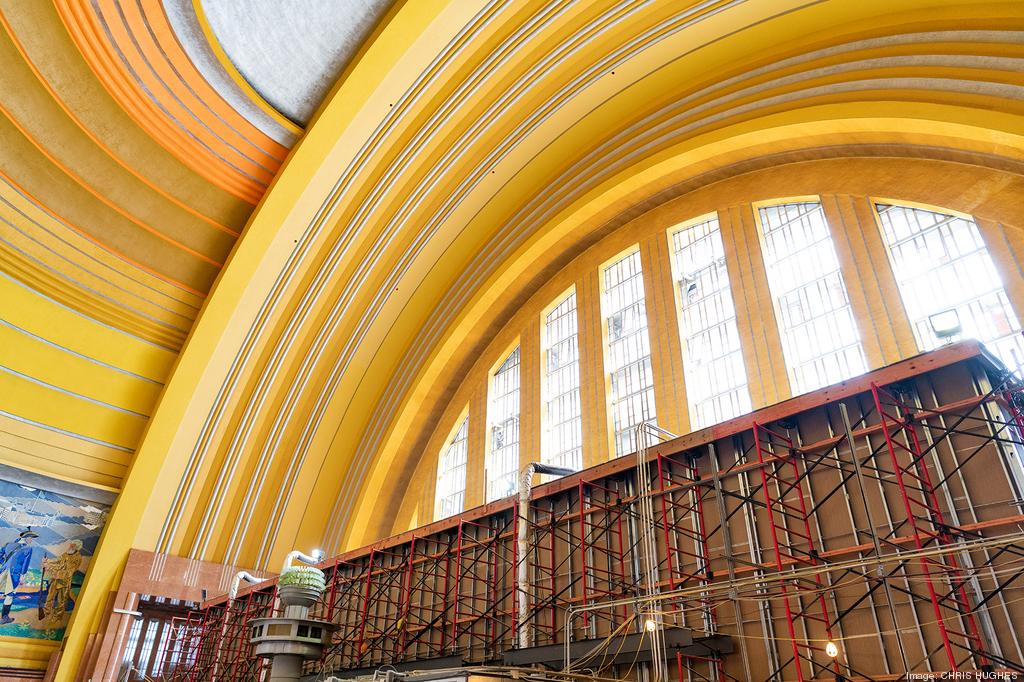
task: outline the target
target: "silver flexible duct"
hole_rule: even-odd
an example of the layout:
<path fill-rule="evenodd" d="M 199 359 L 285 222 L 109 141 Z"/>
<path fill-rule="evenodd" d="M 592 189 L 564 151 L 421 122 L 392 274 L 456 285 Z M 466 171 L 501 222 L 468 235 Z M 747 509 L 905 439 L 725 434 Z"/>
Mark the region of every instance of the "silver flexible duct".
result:
<path fill-rule="evenodd" d="M 235 574 L 232 580 L 228 595 L 231 600 L 235 599 L 240 584 L 243 580 L 251 584 L 259 583 L 267 579 L 265 578 L 260 578 L 245 571 L 240 571 Z"/>
<path fill-rule="evenodd" d="M 293 550 L 286 555 L 282 568 L 281 573 L 292 567 L 293 561 L 297 560 L 308 565 L 315 565 L 319 563 L 323 560 L 325 555 L 322 550 L 317 549 L 313 551 L 312 555 L 307 555 L 298 550 Z"/>
<path fill-rule="evenodd" d="M 519 485 L 519 498 L 517 510 L 518 521 L 517 526 L 517 560 L 518 634 L 517 639 L 519 648 L 528 648 L 532 642 L 529 609 L 529 576 L 527 556 L 528 545 L 529 504 L 532 488 L 532 478 L 535 473 L 562 476 L 577 472 L 572 469 L 535 462 L 527 465 L 521 471 Z"/>

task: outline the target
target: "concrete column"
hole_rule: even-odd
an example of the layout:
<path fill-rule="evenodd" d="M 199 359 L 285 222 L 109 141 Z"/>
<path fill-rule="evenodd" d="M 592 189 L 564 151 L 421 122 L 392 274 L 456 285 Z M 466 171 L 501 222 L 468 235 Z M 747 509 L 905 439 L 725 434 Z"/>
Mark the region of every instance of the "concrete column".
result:
<path fill-rule="evenodd" d="M 269 677 L 267 682 L 294 682 L 302 677 L 302 664 L 304 659 L 300 656 L 286 655 L 276 655 L 273 660 Z"/>
<path fill-rule="evenodd" d="M 486 480 L 484 474 L 484 456 L 486 445 L 487 419 L 487 395 L 488 381 L 486 376 L 479 372 L 472 372 L 466 379 L 472 387 L 469 403 L 469 413 L 466 492 L 464 508 L 469 509 L 484 503 Z"/>
<path fill-rule="evenodd" d="M 658 425 L 674 433 L 681 434 L 691 431 L 682 362 L 682 352 L 671 259 L 666 231 L 660 230 L 640 241 L 640 247 L 652 357 L 652 367 L 655 383 L 655 402 Z"/>
<path fill-rule="evenodd" d="M 911 328 L 903 306 L 874 210 L 869 199 L 863 196 L 839 195 L 822 195 L 822 204 L 832 235 L 870 368 L 877 368 L 917 353 Z"/>
<path fill-rule="evenodd" d="M 541 374 L 542 370 L 540 328 L 540 317 L 535 317 L 527 322 L 520 335 L 520 439 L 519 448 L 520 470 L 529 463 L 540 461 L 541 450 L 542 411 L 541 398 Z"/>
<path fill-rule="evenodd" d="M 748 203 L 732 206 L 719 212 L 720 228 L 726 254 L 727 267 L 732 288 L 743 355 L 748 377 L 752 408 L 757 409 L 789 398 L 791 393 L 784 355 L 760 245 L 760 239 L 752 205 Z"/>
<path fill-rule="evenodd" d="M 603 321 L 601 314 L 601 292 L 599 275 L 595 269 L 581 275 L 576 284 L 580 358 L 580 370 L 584 467 L 590 467 L 606 461 L 610 458 L 611 433 L 607 401 L 608 381 L 604 360 L 604 344 Z"/>

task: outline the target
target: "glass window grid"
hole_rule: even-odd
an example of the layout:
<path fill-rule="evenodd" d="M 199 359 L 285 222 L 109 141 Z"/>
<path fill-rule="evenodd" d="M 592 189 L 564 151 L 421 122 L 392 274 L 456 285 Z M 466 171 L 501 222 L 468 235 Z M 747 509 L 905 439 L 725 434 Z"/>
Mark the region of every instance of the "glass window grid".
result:
<path fill-rule="evenodd" d="M 793 393 L 798 395 L 867 371 L 867 363 L 828 225 L 820 202 L 800 202 L 759 208 L 762 230 L 762 249 Z"/>
<path fill-rule="evenodd" d="M 636 427 L 646 421 L 654 422 L 656 418 L 650 348 L 640 255 L 639 251 L 634 251 L 604 268 L 604 302 L 608 312 L 605 316 L 608 335 L 608 368 L 610 379 L 610 401 L 616 455 L 621 456 L 636 451 Z"/>
<path fill-rule="evenodd" d="M 171 640 L 174 633 L 174 629 L 170 623 L 165 623 L 160 639 L 157 645 L 157 652 L 153 660 L 153 665 L 149 672 L 150 675 L 159 677 L 165 672 L 173 672 L 174 653 Z"/>
<path fill-rule="evenodd" d="M 680 323 L 683 347 L 686 388 L 691 424 L 694 429 L 702 428 L 750 411 L 751 403 L 723 245 L 718 219 L 712 218 L 671 233 L 679 289 Z"/>
<path fill-rule="evenodd" d="M 486 503 L 514 494 L 518 488 L 519 446 L 520 350 L 518 346 L 492 376 L 490 404 L 489 408 L 490 442 L 485 464 L 486 476 Z"/>
<path fill-rule="evenodd" d="M 578 328 L 576 295 L 573 291 L 545 316 L 544 393 L 544 425 L 541 454 L 541 459 L 545 463 L 578 470 L 582 469 L 582 430 L 579 369 Z"/>
<path fill-rule="evenodd" d="M 435 505 L 434 520 L 446 518 L 463 511 L 465 498 L 468 451 L 468 415 L 467 415 L 439 457 L 437 469 L 437 478 L 435 490 Z"/>
<path fill-rule="evenodd" d="M 126 664 L 133 665 L 133 657 L 137 650 L 139 637 L 140 637 L 144 623 L 143 619 L 136 619 L 132 624 L 128 636 L 123 655 L 122 666 Z M 140 679 L 140 675 L 137 671 L 132 673 L 132 679 Z"/>
<path fill-rule="evenodd" d="M 876 203 L 876 208 L 903 303 L 911 323 L 919 351 L 933 350 L 947 341 L 935 335 L 929 320 L 929 316 L 951 309 L 956 309 L 962 329 L 962 333 L 950 339 L 973 338 L 983 342 L 1011 369 L 1017 370 L 1024 361 L 1024 342 L 1019 321 L 1009 301 L 1000 276 L 975 222 L 964 218 L 922 209 Z"/>

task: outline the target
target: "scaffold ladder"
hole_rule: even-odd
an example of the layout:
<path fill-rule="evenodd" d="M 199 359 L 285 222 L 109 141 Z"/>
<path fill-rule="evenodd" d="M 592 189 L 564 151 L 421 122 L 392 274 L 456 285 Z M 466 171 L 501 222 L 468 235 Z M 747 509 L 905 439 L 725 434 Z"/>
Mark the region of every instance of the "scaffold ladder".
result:
<path fill-rule="evenodd" d="M 872 382 L 872 392 L 895 477 L 915 546 L 919 550 L 934 545 L 950 546 L 956 543 L 952 527 L 948 525 L 939 504 L 926 461 L 914 423 L 913 410 L 894 394 Z M 968 660 L 977 654 L 980 667 L 989 666 L 983 641 L 966 588 L 968 581 L 954 553 L 942 552 L 931 558 L 921 558 L 919 562 L 949 665 L 955 673 L 963 663 L 958 661 L 953 646 L 960 646 L 969 652 Z M 950 627 L 945 613 L 946 609 L 955 611 L 962 622 L 962 632 Z M 949 590 L 941 594 L 932 575 L 935 571 L 948 582 Z M 963 640 L 963 644 L 956 644 L 955 639 Z"/>
<path fill-rule="evenodd" d="M 758 459 L 762 493 L 767 511 L 768 527 L 777 570 L 783 571 L 792 566 L 817 566 L 822 564 L 812 531 L 809 512 L 804 492 L 806 480 L 798 465 L 798 452 L 789 436 L 755 423 L 753 427 L 754 443 Z M 820 642 L 821 637 L 811 637 L 813 627 L 829 641 L 833 639 L 832 622 L 825 596 L 825 587 L 819 573 L 813 573 L 808 577 L 780 584 L 788 637 L 791 643 L 795 671 L 798 682 L 806 680 L 802 660 L 811 665 L 811 678 L 815 676 L 817 668 L 831 667 L 837 676 L 841 673 L 837 662 L 833 659 L 829 667 L 815 659 L 815 653 L 825 657 L 825 644 Z M 797 632 L 797 622 L 803 624 L 804 634 L 802 641 Z"/>

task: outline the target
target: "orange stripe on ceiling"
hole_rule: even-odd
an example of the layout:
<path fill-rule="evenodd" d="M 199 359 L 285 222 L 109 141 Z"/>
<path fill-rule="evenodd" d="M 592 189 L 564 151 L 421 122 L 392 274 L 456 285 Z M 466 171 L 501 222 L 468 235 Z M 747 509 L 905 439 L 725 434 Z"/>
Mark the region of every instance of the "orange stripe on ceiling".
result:
<path fill-rule="evenodd" d="M 148 296 L 149 291 L 139 292 L 124 285 L 139 281 L 116 273 L 128 281 L 114 282 L 82 263 L 67 259 L 69 254 L 51 249 L 49 244 L 44 244 L 36 240 L 37 235 L 32 233 L 32 226 L 25 230 L 27 220 L 18 221 L 18 215 L 0 215 L 0 221 L 14 227 L 10 230 L 4 230 L 0 237 L 0 259 L 10 252 L 9 257 L 32 269 L 71 285 L 76 289 L 75 295 L 92 299 L 97 298 L 116 306 L 127 314 L 140 317 L 165 327 L 169 327 L 187 333 L 196 318 L 196 311 L 181 306 L 167 305 Z M 137 271 L 133 273 L 139 279 L 151 279 L 141 272 Z"/>
<path fill-rule="evenodd" d="M 248 125 L 242 118 L 210 108 L 218 99 L 212 89 L 210 95 L 215 102 L 207 102 L 197 96 L 180 72 L 176 73 L 159 44 L 154 42 L 148 23 L 134 3 L 113 3 L 108 0 L 97 0 L 93 6 L 98 7 L 108 29 L 135 70 L 137 76 L 180 125 L 197 137 L 206 141 L 219 154 L 229 159 L 245 172 L 268 184 L 282 162 L 238 132 L 221 113 Z M 129 44 L 136 52 L 128 55 Z M 228 106 L 223 106 L 227 111 L 234 111 Z M 208 111 L 213 115 L 202 115 Z"/>
<path fill-rule="evenodd" d="M 186 284 L 157 271 L 133 259 L 125 254 L 98 240 L 92 235 L 71 223 L 38 200 L 22 186 L 0 170 L 0 177 L 20 193 L 31 201 L 48 215 L 67 227 L 86 240 L 128 264 L 145 272 L 177 288 L 201 298 L 205 298 L 207 294 Z"/>
<path fill-rule="evenodd" d="M 0 111 L 41 154 L 88 192 L 108 207 L 134 224 L 160 239 L 201 260 L 217 267 L 222 267 L 223 263 L 217 261 L 181 243 L 142 221 L 111 201 L 104 195 L 96 190 L 82 178 L 65 166 L 33 137 L 8 110 L 1 102 Z"/>
<path fill-rule="evenodd" d="M 0 220 L 14 229 L 11 233 L 5 232 L 4 239 L 44 263 L 52 264 L 54 271 L 81 274 L 96 290 L 110 293 L 112 298 L 121 300 L 122 293 L 146 308 L 150 306 L 193 322 L 202 303 L 192 294 L 177 288 L 142 271 L 128 266 L 112 254 L 83 239 L 79 234 L 50 216 L 38 205 L 0 179 Z"/>
<path fill-rule="evenodd" d="M 255 204 L 264 190 L 250 179 L 241 176 L 167 121 L 145 94 L 137 90 L 129 74 L 124 73 L 112 47 L 101 38 L 102 30 L 79 3 L 58 0 L 55 5 L 62 22 L 84 58 L 112 97 L 161 145 L 215 185 L 248 203 Z"/>
<path fill-rule="evenodd" d="M 280 165 L 290 150 L 266 134 L 241 114 L 214 89 L 208 83 L 181 47 L 176 35 L 168 20 L 159 0 L 142 0 L 145 21 L 156 34 L 157 43 L 161 53 L 171 67 L 176 71 L 182 82 L 200 102 L 204 106 L 220 117 L 237 132 L 244 133 L 243 138 L 261 152 Z"/>
<path fill-rule="evenodd" d="M 184 163 L 219 188 L 252 205 L 256 205 L 266 189 L 264 185 L 238 172 L 197 141 L 171 123 L 145 94 L 138 90 L 129 74 L 124 73 L 110 45 L 101 38 L 102 30 L 83 5 L 67 0 L 57 0 L 55 6 L 66 30 L 101 83 L 126 112 L 162 146 Z"/>
<path fill-rule="evenodd" d="M 239 236 L 239 232 L 203 214 L 192 206 L 179 200 L 148 180 L 133 167 L 118 156 L 94 134 L 82 122 L 57 94 L 32 61 L 4 15 L 0 6 L 0 23 L 8 34 L 12 42 L 38 81 L 65 113 L 91 141 L 104 151 L 110 158 L 155 192 L 165 199 L 217 229 L 227 233 L 235 237 Z"/>

